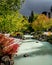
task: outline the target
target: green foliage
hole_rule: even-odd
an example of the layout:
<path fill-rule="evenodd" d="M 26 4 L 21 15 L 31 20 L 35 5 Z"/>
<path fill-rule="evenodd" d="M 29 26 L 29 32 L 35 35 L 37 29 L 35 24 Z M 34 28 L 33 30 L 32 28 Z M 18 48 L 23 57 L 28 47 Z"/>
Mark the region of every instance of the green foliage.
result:
<path fill-rule="evenodd" d="M 32 22 L 33 22 L 34 16 L 34 12 L 32 10 L 30 17 L 29 15 L 29 20 L 27 21 Z"/>
<path fill-rule="evenodd" d="M 0 30 L 1 32 L 5 32 L 9 33 L 10 32 L 21 31 L 25 31 L 28 27 L 29 23 L 28 23 L 27 19 L 23 18 L 23 16 L 18 12 L 12 12 L 11 14 L 9 13 L 5 16 L 7 17 L 1 16 L 0 17 Z"/>
<path fill-rule="evenodd" d="M 0 15 L 4 15 L 5 16 L 8 12 L 13 11 L 18 11 L 16 10 L 20 9 L 21 5 L 23 1 L 24 0 L 0 0 Z"/>
<path fill-rule="evenodd" d="M 30 15 L 28 20 L 29 22 L 29 28 L 28 28 L 30 32 L 34 32 L 34 29 L 33 29 L 31 24 L 37 19 L 38 15 L 39 14 L 34 14 L 33 10 L 32 12 L 31 10 L 31 15 Z"/>
<path fill-rule="evenodd" d="M 52 43 L 52 35 L 50 35 L 47 39 L 47 40 L 51 45 Z"/>
<path fill-rule="evenodd" d="M 37 19 L 38 15 L 39 14 L 34 14 L 34 12 L 32 11 L 30 16 L 29 17 L 28 21 L 31 23 Z"/>
<path fill-rule="evenodd" d="M 4 33 L 2 32 L 8 32 L 9 34 L 9 32 L 22 31 L 26 30 L 28 27 L 28 23 L 27 19 L 26 19 L 17 11 L 19 10 L 21 6 L 24 1 L 25 0 L 0 0 L 0 32 Z"/>

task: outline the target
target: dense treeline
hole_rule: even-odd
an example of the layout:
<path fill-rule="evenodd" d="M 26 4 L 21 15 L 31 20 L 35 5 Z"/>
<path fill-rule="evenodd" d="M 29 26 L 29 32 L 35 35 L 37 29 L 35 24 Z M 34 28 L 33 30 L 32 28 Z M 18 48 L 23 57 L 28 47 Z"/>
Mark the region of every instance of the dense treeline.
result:
<path fill-rule="evenodd" d="M 24 16 L 19 13 L 19 8 L 20 10 L 21 4 L 25 1 L 23 0 L 0 0 L 0 32 L 5 33 L 9 33 L 17 31 L 19 32 L 23 32 L 30 31 L 28 32 L 41 31 L 48 31 L 48 30 L 52 31 L 52 18 L 49 18 L 43 14 L 38 15 L 40 14 L 34 14 L 34 12 L 32 11 L 30 16 L 28 18 Z"/>

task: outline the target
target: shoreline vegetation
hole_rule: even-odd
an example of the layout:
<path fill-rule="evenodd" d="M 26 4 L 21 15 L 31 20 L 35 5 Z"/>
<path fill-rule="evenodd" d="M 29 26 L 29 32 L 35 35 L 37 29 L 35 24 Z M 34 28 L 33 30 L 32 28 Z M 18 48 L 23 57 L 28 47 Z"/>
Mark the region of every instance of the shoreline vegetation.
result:
<path fill-rule="evenodd" d="M 48 16 L 47 16 L 47 12 L 44 11 L 44 12 L 41 13 L 41 14 L 36 14 L 36 13 L 34 13 L 32 10 L 30 16 L 29 17 L 27 17 L 21 14 L 20 14 L 19 10 L 21 6 L 24 3 L 24 0 L 22 0 L 22 3 L 21 0 L 18 1 L 18 0 L 15 0 L 13 1 L 11 0 L 9 1 L 8 0 L 7 1 L 6 0 L 4 1 L 4 0 L 1 0 L 1 2 L 0 2 L 0 33 L 4 33 L 5 34 L 5 33 L 9 33 L 11 36 L 17 37 L 18 36 L 19 37 L 19 35 L 18 34 L 22 34 L 22 35 L 26 33 L 33 33 L 34 32 L 35 34 L 34 34 L 34 38 L 37 39 L 41 40 L 42 39 L 42 41 L 48 41 L 49 40 L 50 43 L 50 40 L 52 40 L 51 37 L 52 37 L 52 35 L 47 37 L 46 35 L 42 35 L 42 30 L 43 32 L 49 32 L 49 31 L 52 32 L 52 18 L 51 18 L 51 14 L 52 14 L 52 6 L 50 7 L 50 14 L 48 14 Z M 41 32 L 41 34 L 37 34 L 39 30 Z M 20 33 L 17 33 L 20 32 Z M 51 42 L 52 43 L 52 41 Z M 43 39 L 42 38 L 43 38 Z M 48 39 L 47 39 L 48 38 Z M 50 39 L 50 40 L 49 39 Z"/>
<path fill-rule="evenodd" d="M 23 39 L 23 35 L 26 34 L 30 34 L 34 36 L 34 40 L 35 39 L 42 41 L 46 41 L 50 43 L 51 45 L 52 43 L 52 19 L 50 15 L 51 14 L 52 14 L 52 6 L 50 9 L 51 13 L 50 14 L 49 12 L 48 17 L 46 13 L 48 12 L 44 12 L 40 14 L 37 14 L 32 11 L 29 17 L 27 17 L 22 14 L 21 14 L 19 10 L 20 10 L 21 6 L 24 2 L 24 0 L 0 0 L 0 34 L 1 32 L 0 37 L 0 65 L 13 65 L 14 63 L 13 59 L 14 60 L 13 56 L 14 57 L 13 53 L 14 55 L 18 49 L 19 45 L 16 41 L 16 45 L 14 41 L 15 38 L 19 38 L 20 40 Z M 48 35 L 44 35 L 43 33 L 45 32 L 49 32 Z M 10 35 L 11 36 L 7 37 L 8 33 Z M 26 55 L 23 57 L 27 56 L 29 55 Z M 6 35 L 7 36 L 4 35 L 5 33 Z M 14 39 L 9 39 L 12 38 Z"/>
<path fill-rule="evenodd" d="M 32 36 L 34 36 L 34 39 L 44 42 L 50 42 L 48 43 L 52 44 L 52 35 L 48 34 L 41 33 L 43 34 L 39 33 L 36 33 Z M 49 33 L 51 33 L 50 31 Z M 46 33 L 47 33 L 47 32 L 46 31 Z"/>

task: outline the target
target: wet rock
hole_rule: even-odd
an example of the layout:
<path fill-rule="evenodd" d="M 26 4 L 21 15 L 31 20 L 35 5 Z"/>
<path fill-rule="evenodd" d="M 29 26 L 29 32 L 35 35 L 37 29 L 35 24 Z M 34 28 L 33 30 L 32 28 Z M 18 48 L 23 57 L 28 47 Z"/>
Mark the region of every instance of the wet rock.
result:
<path fill-rule="evenodd" d="M 23 57 L 28 57 L 29 55 L 28 54 L 24 54 Z"/>
<path fill-rule="evenodd" d="M 38 43 L 38 41 L 35 42 Z"/>

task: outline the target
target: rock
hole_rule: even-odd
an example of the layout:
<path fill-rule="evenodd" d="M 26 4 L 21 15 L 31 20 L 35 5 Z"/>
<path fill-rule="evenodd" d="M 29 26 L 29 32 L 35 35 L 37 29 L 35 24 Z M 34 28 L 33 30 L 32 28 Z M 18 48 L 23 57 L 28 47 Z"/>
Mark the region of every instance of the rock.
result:
<path fill-rule="evenodd" d="M 10 61 L 6 61 L 5 64 L 6 65 L 10 65 Z"/>
<path fill-rule="evenodd" d="M 14 61 L 12 60 L 10 60 L 10 65 L 13 65 L 14 63 Z"/>
<path fill-rule="evenodd" d="M 29 55 L 28 54 L 24 54 L 23 57 L 28 57 Z"/>
<path fill-rule="evenodd" d="M 1 57 L 1 61 L 0 65 L 13 65 L 14 63 L 13 59 L 12 59 L 8 56 L 4 55 L 6 56 Z"/>
<path fill-rule="evenodd" d="M 38 41 L 35 42 L 38 43 Z"/>
<path fill-rule="evenodd" d="M 3 56 L 1 59 L 1 60 L 7 62 L 5 61 L 10 61 L 10 60 L 9 56 Z"/>
<path fill-rule="evenodd" d="M 4 63 L 0 63 L 0 65 L 6 65 Z"/>

